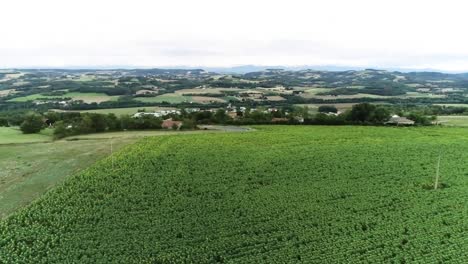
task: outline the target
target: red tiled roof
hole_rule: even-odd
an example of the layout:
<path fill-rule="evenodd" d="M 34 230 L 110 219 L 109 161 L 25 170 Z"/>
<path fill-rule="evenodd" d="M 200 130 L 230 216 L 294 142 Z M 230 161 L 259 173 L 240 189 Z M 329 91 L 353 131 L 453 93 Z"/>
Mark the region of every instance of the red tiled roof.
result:
<path fill-rule="evenodd" d="M 164 120 L 162 124 L 162 128 L 173 128 L 174 125 L 178 125 L 176 126 L 179 127 L 182 125 L 182 121 L 174 121 L 171 119 L 166 119 L 168 120 Z"/>

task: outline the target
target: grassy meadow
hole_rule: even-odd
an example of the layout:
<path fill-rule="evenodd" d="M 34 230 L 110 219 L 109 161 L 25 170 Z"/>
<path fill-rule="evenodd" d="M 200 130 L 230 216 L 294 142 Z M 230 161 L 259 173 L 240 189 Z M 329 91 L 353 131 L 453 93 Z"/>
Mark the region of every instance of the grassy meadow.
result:
<path fill-rule="evenodd" d="M 151 97 L 139 97 L 135 98 L 135 100 L 147 103 L 160 103 L 164 102 L 173 103 L 180 103 L 188 101 L 191 101 L 191 96 L 186 96 L 175 94 L 164 94 L 159 96 Z"/>
<path fill-rule="evenodd" d="M 5 217 L 18 209 L 27 205 L 64 180 L 71 175 L 83 169 L 88 167 L 103 157 L 110 155 L 110 142 L 106 142 L 102 140 L 70 141 L 60 141 L 41 143 L 24 143 L 25 140 L 17 140 L 23 144 L 0 144 L 0 191 L 0 219 Z M 113 141 L 113 147 L 116 151 L 121 147 L 136 140 L 135 138 L 126 138 Z"/>
<path fill-rule="evenodd" d="M 20 127 L 0 127 L 0 145 L 3 144 L 29 143 L 51 141 L 52 137 L 53 129 L 43 129 L 40 133 L 36 134 L 23 134 L 19 128 Z"/>
<path fill-rule="evenodd" d="M 439 116 L 437 117 L 437 121 L 441 124 L 445 126 L 467 127 L 468 127 L 468 116 L 461 116 L 453 115 L 451 116 Z"/>
<path fill-rule="evenodd" d="M 71 98 L 74 100 L 81 100 L 85 102 L 86 103 L 94 103 L 92 102 L 98 103 L 106 101 L 115 101 L 117 100 L 119 96 L 110 96 L 106 94 L 102 93 L 88 93 L 72 92 L 68 92 L 63 95 L 57 96 L 47 96 L 39 94 L 34 94 L 26 96 L 18 97 L 9 100 L 9 101 L 14 102 L 21 102 L 32 101 L 37 100 L 43 98 L 50 99 Z"/>

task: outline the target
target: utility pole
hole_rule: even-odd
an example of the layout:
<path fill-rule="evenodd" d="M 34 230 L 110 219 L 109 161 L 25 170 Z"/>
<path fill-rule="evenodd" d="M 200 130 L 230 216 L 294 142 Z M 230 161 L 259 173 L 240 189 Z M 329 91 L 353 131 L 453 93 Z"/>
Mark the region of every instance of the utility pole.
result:
<path fill-rule="evenodd" d="M 434 190 L 437 190 L 439 182 L 439 176 L 440 178 L 439 174 L 440 168 L 441 154 L 439 154 L 439 155 L 436 168 L 436 175 L 434 187 Z"/>
<path fill-rule="evenodd" d="M 112 170 L 114 170 L 114 163 L 113 148 L 113 139 L 111 139 L 111 146 L 110 144 L 111 150 L 111 158 L 112 166 Z"/>

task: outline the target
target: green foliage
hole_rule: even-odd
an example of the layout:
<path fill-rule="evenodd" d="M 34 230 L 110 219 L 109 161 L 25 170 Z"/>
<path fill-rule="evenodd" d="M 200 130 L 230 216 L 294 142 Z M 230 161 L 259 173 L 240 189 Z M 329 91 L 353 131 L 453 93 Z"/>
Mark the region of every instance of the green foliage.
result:
<path fill-rule="evenodd" d="M 329 105 L 323 105 L 318 107 L 318 112 L 325 113 L 337 113 L 338 111 L 338 110 L 335 106 Z"/>
<path fill-rule="evenodd" d="M 359 127 L 276 127 L 256 127 L 257 131 L 238 134 L 183 135 L 147 138 L 68 180 L 60 187 L 49 192 L 36 202 L 0 223 L 0 263 L 8 263 L 249 263 L 350 263 L 463 263 L 468 257 L 468 246 L 466 238 L 466 179 L 468 148 L 466 131 L 462 129 Z M 440 149 L 444 150 L 440 171 L 445 188 L 436 191 L 423 188 L 433 180 L 435 163 Z"/>
<path fill-rule="evenodd" d="M 415 124 L 422 125 L 430 125 L 431 123 L 431 119 L 433 119 L 433 118 L 425 116 L 425 115 L 415 112 L 413 112 L 409 114 L 407 118 L 411 120 L 415 121 Z"/>
<path fill-rule="evenodd" d="M 44 123 L 42 119 L 42 116 L 34 113 L 33 113 L 26 115 L 23 122 L 21 123 L 20 127 L 21 131 L 25 134 L 31 134 L 40 132 L 40 130 L 44 127 Z"/>
<path fill-rule="evenodd" d="M 386 108 L 366 103 L 362 103 L 354 105 L 348 115 L 348 120 L 354 122 L 364 123 L 381 124 L 388 120 L 390 116 L 389 112 Z"/>
<path fill-rule="evenodd" d="M 225 113 L 227 112 L 223 109 L 218 109 L 215 114 L 214 117 L 215 121 L 220 124 L 223 124 L 231 118 Z"/>
<path fill-rule="evenodd" d="M 183 122 L 181 127 L 179 128 L 182 130 L 192 130 L 197 128 L 197 124 L 191 119 L 183 119 L 182 122 Z"/>
<path fill-rule="evenodd" d="M 8 127 L 9 125 L 8 119 L 4 118 L 0 118 L 0 127 Z"/>
<path fill-rule="evenodd" d="M 54 138 L 56 139 L 60 139 L 65 137 L 71 135 L 71 132 L 67 130 L 67 127 L 63 121 L 59 121 L 55 123 L 55 128 L 53 134 Z"/>

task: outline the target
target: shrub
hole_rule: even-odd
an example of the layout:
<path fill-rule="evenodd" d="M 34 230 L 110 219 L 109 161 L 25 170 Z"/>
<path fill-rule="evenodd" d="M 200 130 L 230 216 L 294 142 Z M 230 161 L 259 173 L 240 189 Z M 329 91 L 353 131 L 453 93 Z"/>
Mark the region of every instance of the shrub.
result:
<path fill-rule="evenodd" d="M 44 123 L 41 116 L 37 114 L 30 114 L 25 117 L 25 118 L 23 122 L 21 123 L 20 128 L 23 133 L 26 134 L 38 133 L 43 127 Z"/>

